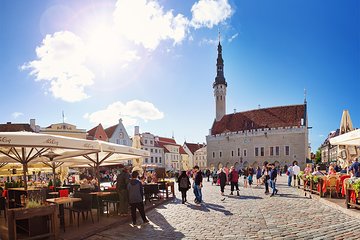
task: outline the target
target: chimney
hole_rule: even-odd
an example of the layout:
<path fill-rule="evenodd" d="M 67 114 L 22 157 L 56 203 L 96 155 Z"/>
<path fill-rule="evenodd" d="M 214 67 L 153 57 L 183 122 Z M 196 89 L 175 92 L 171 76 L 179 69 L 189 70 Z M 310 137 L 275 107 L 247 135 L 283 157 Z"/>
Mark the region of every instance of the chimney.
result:
<path fill-rule="evenodd" d="M 7 122 L 7 124 L 11 124 L 11 122 Z"/>
<path fill-rule="evenodd" d="M 134 135 L 139 135 L 139 126 L 135 126 L 134 129 Z"/>
<path fill-rule="evenodd" d="M 122 123 L 122 118 L 120 118 L 119 121 L 119 123 Z"/>

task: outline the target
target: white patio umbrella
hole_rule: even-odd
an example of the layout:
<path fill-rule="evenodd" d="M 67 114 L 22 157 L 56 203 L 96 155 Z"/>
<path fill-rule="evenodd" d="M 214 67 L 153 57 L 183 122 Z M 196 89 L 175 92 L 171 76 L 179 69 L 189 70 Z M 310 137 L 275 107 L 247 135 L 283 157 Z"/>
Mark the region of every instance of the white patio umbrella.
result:
<path fill-rule="evenodd" d="M 24 186 L 27 191 L 27 182 L 26 175 L 28 163 L 34 161 L 42 161 L 46 162 L 49 158 L 50 161 L 54 160 L 58 157 L 72 157 L 78 155 L 91 153 L 100 151 L 100 146 L 98 142 L 94 141 L 80 139 L 60 136 L 27 132 L 0 132 L 0 163 L 5 164 L 11 162 L 17 162 L 23 165 Z M 55 152 L 51 155 L 46 153 L 50 152 Z"/>
<path fill-rule="evenodd" d="M 142 150 L 127 146 L 101 141 L 96 140 L 100 147 L 100 151 L 94 153 L 84 154 L 77 156 L 69 158 L 61 156 L 54 161 L 65 162 L 72 162 L 74 167 L 94 167 L 96 176 L 99 182 L 99 167 L 101 166 L 118 164 L 123 163 L 124 160 L 128 160 L 134 158 L 146 157 L 150 156 L 149 151 Z"/>
<path fill-rule="evenodd" d="M 330 139 L 330 143 L 333 145 L 337 145 L 354 146 L 360 146 L 360 129 L 356 129 L 358 130 L 354 130 Z"/>

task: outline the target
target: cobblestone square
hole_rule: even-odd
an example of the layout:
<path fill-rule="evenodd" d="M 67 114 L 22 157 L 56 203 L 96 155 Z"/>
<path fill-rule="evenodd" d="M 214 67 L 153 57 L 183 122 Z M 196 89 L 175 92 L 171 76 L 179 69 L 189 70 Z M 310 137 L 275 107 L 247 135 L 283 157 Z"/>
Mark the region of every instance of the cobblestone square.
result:
<path fill-rule="evenodd" d="M 299 195 L 297 189 L 285 185 L 286 176 L 281 176 L 278 180 L 277 186 L 279 193 L 273 197 L 264 194 L 264 187 L 240 188 L 240 196 L 230 195 L 230 186 L 225 187 L 225 201 L 220 195 L 220 186 L 211 185 L 211 182 L 204 182 L 203 195 L 204 204 L 198 206 L 193 203 L 194 196 L 191 189 L 188 193 L 189 204 L 182 204 L 178 198 L 146 213 L 151 224 L 132 227 L 127 224 L 101 232 L 89 238 L 89 240 L 112 239 L 359 239 L 358 231 L 360 224 L 360 220 L 349 216 L 341 211 L 332 208 L 316 200 Z M 177 192 L 177 198 L 181 194 Z"/>

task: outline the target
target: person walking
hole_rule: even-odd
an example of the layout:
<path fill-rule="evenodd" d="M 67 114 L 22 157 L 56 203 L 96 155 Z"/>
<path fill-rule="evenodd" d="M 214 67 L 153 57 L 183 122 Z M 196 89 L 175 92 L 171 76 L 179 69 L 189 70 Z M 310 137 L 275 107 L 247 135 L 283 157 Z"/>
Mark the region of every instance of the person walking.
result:
<path fill-rule="evenodd" d="M 187 202 L 187 191 L 190 189 L 191 185 L 189 178 L 186 173 L 186 171 L 182 171 L 181 174 L 178 179 L 179 191 L 181 192 L 182 196 L 182 204 L 186 204 L 184 203 Z"/>
<path fill-rule="evenodd" d="M 265 187 L 265 194 L 268 194 L 269 192 L 269 179 L 270 179 L 268 166 L 268 162 L 266 160 L 263 165 L 262 173 L 262 177 Z"/>
<path fill-rule="evenodd" d="M 294 174 L 293 169 L 292 165 L 291 167 L 290 165 L 289 168 L 287 170 L 286 174 L 288 178 L 288 186 L 291 186 L 292 179 Z"/>
<path fill-rule="evenodd" d="M 270 185 L 272 189 L 272 194 L 269 196 L 271 197 L 278 193 L 278 190 L 276 189 L 276 185 L 277 171 L 274 164 L 271 164 L 270 167 L 271 167 L 270 174 Z"/>
<path fill-rule="evenodd" d="M 197 165 L 193 167 L 194 173 L 194 185 L 195 203 L 199 205 L 200 205 L 202 201 L 202 192 L 201 190 L 203 186 L 202 182 L 203 180 L 202 173 L 198 166 Z"/>
<path fill-rule="evenodd" d="M 218 177 L 220 181 L 220 185 L 221 195 L 224 196 L 224 190 L 226 183 L 226 179 L 227 181 L 226 175 L 222 168 L 219 169 Z M 224 200 L 225 200 L 225 198 L 221 199 Z"/>
<path fill-rule="evenodd" d="M 258 166 L 256 170 L 256 177 L 257 181 L 256 185 L 257 187 L 261 185 L 261 180 L 262 172 L 260 166 Z"/>
<path fill-rule="evenodd" d="M 243 171 L 244 177 L 243 176 L 244 180 L 244 188 L 247 188 L 248 184 L 248 178 L 247 180 L 248 176 L 248 167 L 246 167 L 246 169 L 245 167 Z"/>
<path fill-rule="evenodd" d="M 252 167 L 251 166 L 248 170 L 248 183 L 250 188 L 251 188 L 253 181 L 253 177 L 254 171 Z"/>
<path fill-rule="evenodd" d="M 132 226 L 133 225 L 134 227 L 136 224 L 136 210 L 137 208 L 139 212 L 144 224 L 149 223 L 149 220 L 146 218 L 145 213 L 143 201 L 143 195 L 144 195 L 142 183 L 140 182 L 138 178 L 139 174 L 137 171 L 133 171 L 131 175 L 131 179 L 127 185 L 127 189 L 129 194 L 129 203 L 131 207 Z"/>
<path fill-rule="evenodd" d="M 293 164 L 293 174 L 294 182 L 294 186 L 296 186 L 296 181 L 297 177 L 300 172 L 300 167 L 298 165 L 297 161 L 294 161 Z"/>
<path fill-rule="evenodd" d="M 349 172 L 353 173 L 352 174 L 352 176 L 356 177 L 360 177 L 360 164 L 358 160 L 358 158 L 355 158 L 354 162 L 352 164 L 349 169 Z"/>
<path fill-rule="evenodd" d="M 237 196 L 241 196 L 239 194 L 239 190 L 238 181 L 239 177 L 238 173 L 232 165 L 230 169 L 229 179 L 231 186 L 231 191 L 230 195 L 233 195 L 233 192 L 236 187 L 237 195 Z"/>
<path fill-rule="evenodd" d="M 129 204 L 128 199 L 128 193 L 127 186 L 129 182 L 130 176 L 130 175 L 125 167 L 121 168 L 120 167 L 119 174 L 117 175 L 116 182 L 116 187 L 119 197 L 118 209 L 120 216 L 126 216 L 128 213 Z"/>
<path fill-rule="evenodd" d="M 206 172 L 207 182 L 211 181 L 210 180 L 210 177 L 211 173 L 210 169 L 207 169 Z"/>

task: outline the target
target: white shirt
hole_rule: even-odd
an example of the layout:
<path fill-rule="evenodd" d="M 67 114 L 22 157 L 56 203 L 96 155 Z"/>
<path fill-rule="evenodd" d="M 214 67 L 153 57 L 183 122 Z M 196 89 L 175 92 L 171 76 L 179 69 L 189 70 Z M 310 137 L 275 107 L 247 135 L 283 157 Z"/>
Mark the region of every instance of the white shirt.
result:
<path fill-rule="evenodd" d="M 294 165 L 293 168 L 294 175 L 298 175 L 300 171 L 300 167 L 296 165 Z"/>

